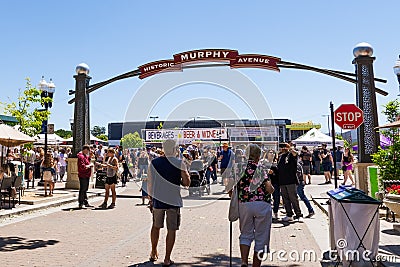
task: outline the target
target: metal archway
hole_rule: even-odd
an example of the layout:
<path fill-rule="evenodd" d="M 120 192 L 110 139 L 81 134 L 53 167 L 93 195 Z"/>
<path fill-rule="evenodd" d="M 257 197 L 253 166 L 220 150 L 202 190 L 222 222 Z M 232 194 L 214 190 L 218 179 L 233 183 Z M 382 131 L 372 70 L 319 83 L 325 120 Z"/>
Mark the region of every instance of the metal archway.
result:
<path fill-rule="evenodd" d="M 224 67 L 228 66 L 232 68 L 257 68 L 268 69 L 278 71 L 282 68 L 304 70 L 316 72 L 356 84 L 356 93 L 357 105 L 364 111 L 364 124 L 358 129 L 359 151 L 359 162 L 367 163 L 371 162 L 371 154 L 376 153 L 379 143 L 379 134 L 374 130 L 378 125 L 378 120 L 376 100 L 376 93 L 386 96 L 388 93 L 381 89 L 375 87 L 375 81 L 384 83 L 388 82 L 383 79 L 375 78 L 373 71 L 373 62 L 375 59 L 372 55 L 372 50 L 371 46 L 365 43 L 360 43 L 353 51 L 355 58 L 352 63 L 356 65 L 355 73 L 320 68 L 302 64 L 284 61 L 279 58 L 265 55 L 253 54 L 247 54 L 239 55 L 238 50 L 216 49 L 210 49 L 194 50 L 181 53 L 174 55 L 174 59 L 156 61 L 148 63 L 139 67 L 135 70 L 125 73 L 95 84 L 89 85 L 90 78 L 88 69 L 84 66 L 78 66 L 77 70 L 75 91 L 70 91 L 70 94 L 75 94 L 75 98 L 71 99 L 68 103 L 71 104 L 75 102 L 73 138 L 74 136 L 73 151 L 74 156 L 78 152 L 81 147 L 88 142 L 89 138 L 90 123 L 89 116 L 89 94 L 111 83 L 124 79 L 134 77 L 138 77 L 142 79 L 162 72 L 181 71 L 185 69 L 196 68 Z"/>

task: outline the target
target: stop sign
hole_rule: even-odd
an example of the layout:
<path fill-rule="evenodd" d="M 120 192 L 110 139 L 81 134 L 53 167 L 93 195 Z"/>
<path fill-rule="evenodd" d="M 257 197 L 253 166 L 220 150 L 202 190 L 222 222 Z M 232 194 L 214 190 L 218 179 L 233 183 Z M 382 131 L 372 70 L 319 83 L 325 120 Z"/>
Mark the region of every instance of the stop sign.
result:
<path fill-rule="evenodd" d="M 355 105 L 353 104 L 342 104 L 335 110 L 334 115 L 334 120 L 337 125 L 343 129 L 355 129 L 359 127 L 363 122 L 363 111 Z"/>

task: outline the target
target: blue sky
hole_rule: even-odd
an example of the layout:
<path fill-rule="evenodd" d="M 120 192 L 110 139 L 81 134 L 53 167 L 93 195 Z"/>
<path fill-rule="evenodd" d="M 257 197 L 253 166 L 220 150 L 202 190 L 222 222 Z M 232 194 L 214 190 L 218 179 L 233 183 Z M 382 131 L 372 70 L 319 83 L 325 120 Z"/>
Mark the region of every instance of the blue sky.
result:
<path fill-rule="evenodd" d="M 1 101 L 16 100 L 19 88 L 24 88 L 24 77 L 30 77 L 34 84 L 38 83 L 43 74 L 47 80 L 51 77 L 57 86 L 51 120 L 57 129 L 64 128 L 69 129 L 69 120 L 73 115 L 73 106 L 68 104 L 68 90 L 74 88 L 74 74 L 76 65 L 84 61 L 91 69 L 92 83 L 99 82 L 119 74 L 136 69 L 140 65 L 155 60 L 172 58 L 173 54 L 194 49 L 211 48 L 235 49 L 242 53 L 257 53 L 279 57 L 283 60 L 354 73 L 352 49 L 359 42 L 368 42 L 373 46 L 376 59 L 374 66 L 375 77 L 388 79 L 388 84 L 375 84 L 390 93 L 386 98 L 378 95 L 377 99 L 380 106 L 397 96 L 399 86 L 392 69 L 400 51 L 400 32 L 396 23 L 400 2 L 395 0 L 383 1 L 286 1 L 52 1 L 0 1 L 0 24 L 2 36 L 0 46 L 1 65 L 0 80 Z M 289 118 L 297 122 L 310 120 L 323 124 L 323 129 L 327 130 L 326 119 L 321 115 L 329 113 L 329 102 L 333 101 L 335 105 L 355 102 L 355 86 L 346 82 L 315 73 L 297 70 L 282 69 L 280 73 L 266 70 L 240 69 L 261 89 L 269 104 L 275 118 Z M 144 81 L 137 78 L 131 78 L 107 86 L 91 94 L 91 124 L 105 126 L 110 122 L 122 121 L 132 98 Z M 179 96 L 182 101 L 203 97 L 206 92 L 221 101 L 236 101 L 217 88 L 213 89 L 208 86 L 195 85 L 181 88 L 178 94 L 172 94 L 154 109 L 155 115 L 165 118 L 171 111 L 172 100 Z M 179 115 L 183 118 L 203 115 L 200 107 Z M 249 113 L 240 108 L 236 112 L 244 118 L 249 117 Z M 382 116 L 379 123 L 386 122 Z"/>

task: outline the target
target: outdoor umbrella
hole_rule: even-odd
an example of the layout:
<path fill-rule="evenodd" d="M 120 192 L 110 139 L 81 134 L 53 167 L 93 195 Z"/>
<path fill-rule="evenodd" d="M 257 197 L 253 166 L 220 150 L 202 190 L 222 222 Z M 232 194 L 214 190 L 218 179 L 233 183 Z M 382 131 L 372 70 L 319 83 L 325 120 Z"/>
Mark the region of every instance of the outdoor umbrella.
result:
<path fill-rule="evenodd" d="M 31 143 L 35 141 L 35 139 L 15 129 L 14 128 L 4 124 L 0 124 L 0 144 L 3 146 L 9 147 L 13 147 L 21 145 L 27 143 Z"/>

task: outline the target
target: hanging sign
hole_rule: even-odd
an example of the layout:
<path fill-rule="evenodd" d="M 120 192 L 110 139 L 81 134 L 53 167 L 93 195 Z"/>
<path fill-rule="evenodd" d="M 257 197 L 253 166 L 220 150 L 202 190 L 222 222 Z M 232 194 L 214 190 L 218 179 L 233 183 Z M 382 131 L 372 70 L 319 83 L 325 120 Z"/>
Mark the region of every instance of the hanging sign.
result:
<path fill-rule="evenodd" d="M 260 68 L 274 70 L 279 72 L 280 71 L 277 65 L 277 64 L 280 60 L 280 58 L 273 57 L 264 55 L 252 54 L 246 54 L 242 55 L 238 55 L 230 64 L 231 68 L 249 68 L 251 67 L 256 68 Z"/>
<path fill-rule="evenodd" d="M 175 129 L 167 130 L 169 129 L 153 130 L 145 130 L 145 142 L 158 142 L 170 139 L 178 140 L 179 143 L 189 143 L 195 140 L 201 140 L 205 141 L 220 140 L 218 139 L 224 140 L 228 138 L 227 132 L 225 128 L 201 128 L 191 129 Z"/>
<path fill-rule="evenodd" d="M 277 65 L 281 59 L 279 58 L 265 55 L 253 54 L 247 54 L 239 55 L 238 50 L 220 49 L 204 49 L 200 50 L 193 50 L 173 55 L 173 59 L 156 61 L 139 66 L 140 74 L 139 78 L 142 79 L 153 75 L 162 72 L 181 71 L 183 65 L 187 65 L 192 64 L 208 62 L 228 62 L 231 68 L 259 68 L 279 71 L 279 67 Z"/>

